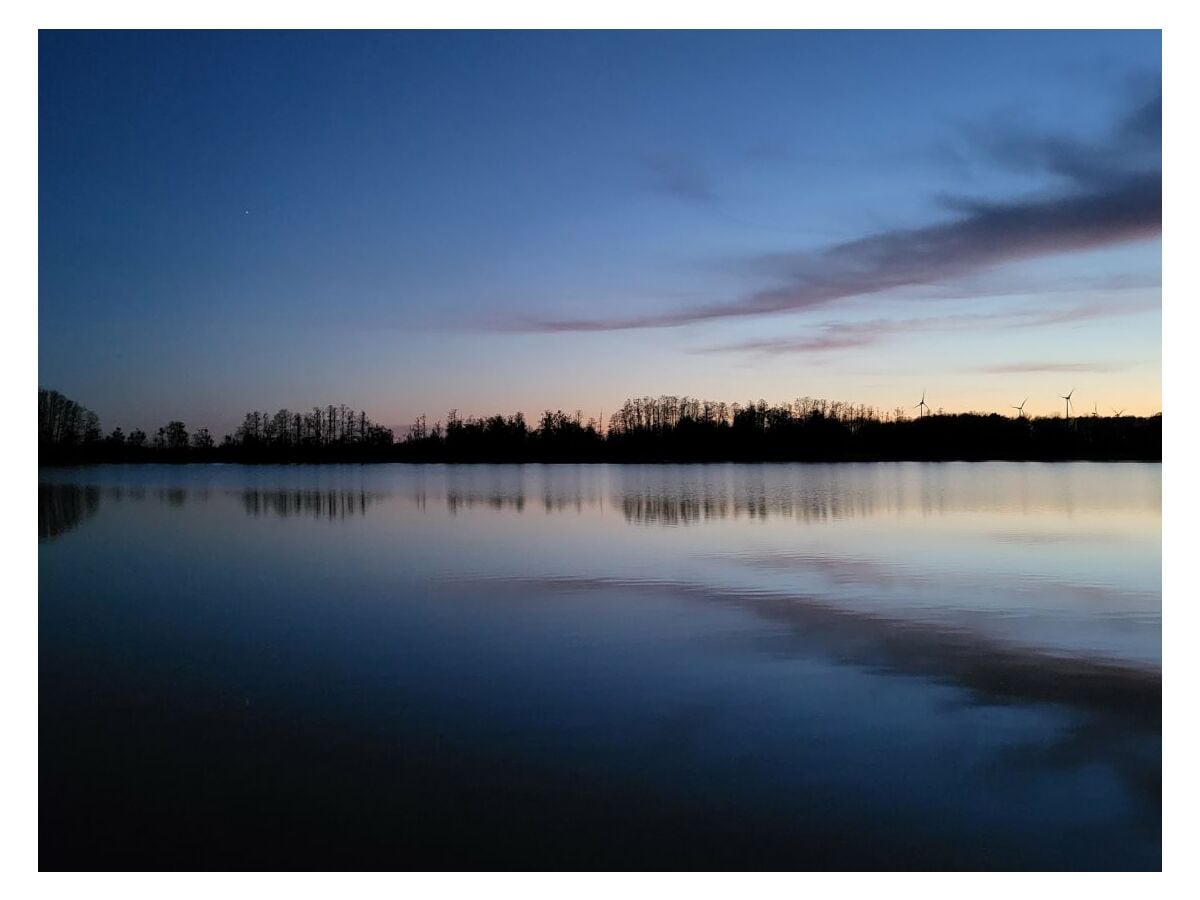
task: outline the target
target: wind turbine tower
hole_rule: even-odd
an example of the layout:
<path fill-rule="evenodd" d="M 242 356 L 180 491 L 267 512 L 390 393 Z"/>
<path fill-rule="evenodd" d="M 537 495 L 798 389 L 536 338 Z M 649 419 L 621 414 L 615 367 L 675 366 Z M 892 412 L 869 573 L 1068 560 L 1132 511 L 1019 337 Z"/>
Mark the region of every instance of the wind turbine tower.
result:
<path fill-rule="evenodd" d="M 1066 418 L 1069 422 L 1072 402 L 1071 398 L 1074 392 L 1074 387 L 1067 395 L 1060 395 L 1060 398 L 1065 400 L 1066 408 Z"/>
<path fill-rule="evenodd" d="M 925 401 L 926 391 L 923 390 L 920 403 L 913 407 L 921 411 L 919 414 L 923 418 L 928 407 Z"/>

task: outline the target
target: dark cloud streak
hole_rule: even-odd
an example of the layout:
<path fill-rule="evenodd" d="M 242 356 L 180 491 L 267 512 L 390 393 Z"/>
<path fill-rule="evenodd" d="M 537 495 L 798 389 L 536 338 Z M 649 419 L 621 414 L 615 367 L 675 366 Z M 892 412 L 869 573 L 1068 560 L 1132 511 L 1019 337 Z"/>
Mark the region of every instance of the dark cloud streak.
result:
<path fill-rule="evenodd" d="M 1056 372 L 1065 373 L 1077 372 L 1094 373 L 1106 373 L 1127 369 L 1128 365 L 1112 363 L 1090 362 L 1062 363 L 1054 362 L 1019 362 L 981 367 L 971 371 L 989 374 L 1017 374 L 1047 372 L 1052 373 Z"/>
<path fill-rule="evenodd" d="M 556 319 L 526 322 L 519 330 L 547 332 L 580 332 L 675 327 L 699 322 L 793 312 L 826 306 L 842 299 L 880 293 L 899 288 L 938 284 L 1014 261 L 1093 249 L 1161 235 L 1161 99 L 1153 98 L 1118 123 L 1106 140 L 1091 146 L 1060 136 L 1029 136 L 1002 129 L 973 138 L 980 151 L 1000 164 L 1043 172 L 1066 180 L 1063 189 L 1051 194 L 1000 201 L 954 198 L 946 202 L 958 216 L 950 221 L 918 228 L 896 229 L 837 244 L 816 253 L 775 254 L 757 258 L 759 268 L 779 273 L 784 284 L 729 302 L 696 306 L 658 313 L 590 319 Z M 706 182 L 685 166 L 660 158 L 652 168 L 658 189 L 697 202 L 710 202 L 714 198 Z"/>
<path fill-rule="evenodd" d="M 989 313 L 968 313 L 905 319 L 878 319 L 848 322 L 827 322 L 817 326 L 815 333 L 797 336 L 748 340 L 701 348 L 692 352 L 701 353 L 755 352 L 765 355 L 815 354 L 873 345 L 891 336 L 916 332 L 953 331 L 983 328 L 1024 328 L 1073 323 L 1117 315 L 1144 312 L 1153 307 L 1146 304 L 1087 303 L 1061 309 L 1047 310 L 1031 309 Z"/>
<path fill-rule="evenodd" d="M 718 199 L 707 176 L 685 157 L 678 155 L 659 154 L 647 157 L 643 161 L 647 188 L 655 192 L 687 202 L 702 205 L 715 205 Z"/>

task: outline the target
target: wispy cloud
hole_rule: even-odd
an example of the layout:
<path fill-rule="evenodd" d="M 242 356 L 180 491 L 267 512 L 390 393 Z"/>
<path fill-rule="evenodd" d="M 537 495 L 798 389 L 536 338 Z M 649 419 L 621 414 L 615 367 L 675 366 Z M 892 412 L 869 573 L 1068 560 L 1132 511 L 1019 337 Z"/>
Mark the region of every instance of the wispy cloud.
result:
<path fill-rule="evenodd" d="M 957 197 L 942 198 L 953 219 L 924 227 L 891 230 L 832 245 L 820 251 L 763 255 L 751 261 L 760 271 L 773 273 L 781 284 L 729 302 L 699 305 L 664 312 L 593 318 L 530 320 L 521 330 L 549 332 L 577 332 L 674 327 L 698 322 L 792 312 L 826 306 L 840 300 L 908 287 L 940 284 L 1012 261 L 1092 249 L 1161 235 L 1161 100 L 1157 97 L 1143 104 L 1115 125 L 1104 139 L 1091 145 L 1059 136 L 1023 134 L 1006 127 L 980 131 L 971 137 L 977 149 L 996 164 L 1041 172 L 1059 180 L 1059 186 L 1047 194 L 996 201 Z M 651 169 L 658 190 L 697 202 L 712 202 L 709 184 L 680 161 L 661 157 Z"/>
<path fill-rule="evenodd" d="M 993 122 L 986 125 L 964 129 L 964 137 L 975 152 L 996 164 L 1014 171 L 1045 171 L 1072 185 L 1106 187 L 1122 180 L 1131 172 L 1155 173 L 1161 166 L 1161 96 L 1156 96 L 1137 105 L 1112 129 L 1106 140 L 1089 144 L 1067 136 L 1038 134 L 1009 122 Z"/>
<path fill-rule="evenodd" d="M 969 371 L 990 374 L 1016 374 L 1045 372 L 1052 373 L 1056 372 L 1065 373 L 1077 372 L 1094 373 L 1105 373 L 1119 371 L 1129 368 L 1128 364 L 1093 362 L 1060 363 L 1056 362 L 1017 362 L 976 368 Z"/>
<path fill-rule="evenodd" d="M 704 205 L 714 205 L 717 201 L 716 194 L 707 175 L 691 160 L 681 154 L 654 154 L 642 160 L 646 186 L 649 190 L 690 203 Z"/>
<path fill-rule="evenodd" d="M 863 321 L 832 321 L 819 324 L 801 335 L 732 342 L 695 349 L 693 353 L 755 353 L 763 355 L 819 354 L 874 345 L 892 336 L 917 332 L 955 331 L 985 328 L 1026 328 L 1084 321 L 1118 315 L 1145 312 L 1155 307 L 1139 303 L 1087 303 L 1060 309 L 1024 309 L 986 313 L 969 313 L 899 319 L 881 318 Z"/>

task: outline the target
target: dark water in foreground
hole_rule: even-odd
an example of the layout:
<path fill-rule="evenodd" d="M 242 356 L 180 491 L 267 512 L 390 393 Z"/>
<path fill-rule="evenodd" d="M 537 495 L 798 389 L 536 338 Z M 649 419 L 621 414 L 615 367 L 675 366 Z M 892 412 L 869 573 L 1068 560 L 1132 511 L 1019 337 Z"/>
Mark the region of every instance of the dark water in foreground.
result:
<path fill-rule="evenodd" d="M 980 464 L 632 466 L 118 467 L 40 472 L 40 867 L 47 868 L 1159 868 L 1161 835 L 1160 466 L 1133 464 Z"/>

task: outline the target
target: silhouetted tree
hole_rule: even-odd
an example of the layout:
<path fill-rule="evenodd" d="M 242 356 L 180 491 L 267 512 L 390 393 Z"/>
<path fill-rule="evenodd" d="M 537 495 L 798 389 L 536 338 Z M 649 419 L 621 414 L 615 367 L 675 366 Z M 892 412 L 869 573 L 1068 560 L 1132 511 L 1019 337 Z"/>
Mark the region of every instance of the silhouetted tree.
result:
<path fill-rule="evenodd" d="M 99 442 L 102 437 L 102 433 L 99 418 L 95 413 L 89 410 L 85 410 L 83 417 L 83 441 L 90 444 Z"/>
<path fill-rule="evenodd" d="M 65 447 L 99 439 L 99 420 L 94 413 L 55 390 L 39 389 L 39 444 L 50 447 Z"/>
<path fill-rule="evenodd" d="M 761 399 L 740 405 L 676 395 L 630 398 L 609 417 L 605 430 L 593 418 L 584 423 L 582 411 L 545 410 L 532 428 L 521 413 L 465 418 L 455 408 L 430 428 L 422 414 L 397 444 L 392 431 L 343 404 L 311 407 L 311 413 L 252 411 L 218 447 L 206 427 L 190 437 L 183 422 L 175 419 L 156 431 L 150 448 L 140 428 L 125 436 L 119 427 L 100 440 L 99 420 L 85 408 L 52 391 L 39 390 L 39 438 L 42 462 L 153 461 L 321 462 L 326 461 L 556 462 L 621 461 L 757 461 L 953 459 L 1161 459 L 1161 415 L 1150 417 L 1019 418 L 973 413 L 950 415 L 938 412 L 914 419 L 901 407 L 883 415 L 870 406 L 803 397 L 774 406 Z"/>

